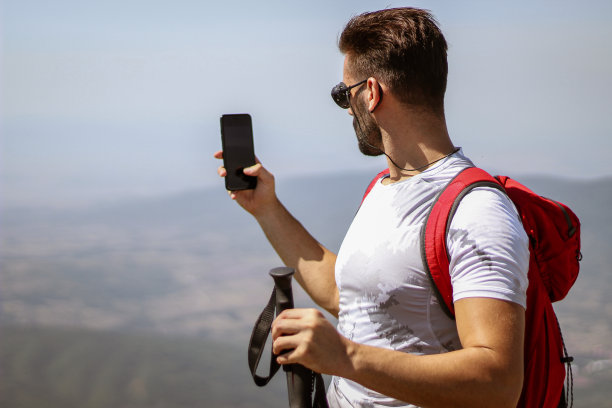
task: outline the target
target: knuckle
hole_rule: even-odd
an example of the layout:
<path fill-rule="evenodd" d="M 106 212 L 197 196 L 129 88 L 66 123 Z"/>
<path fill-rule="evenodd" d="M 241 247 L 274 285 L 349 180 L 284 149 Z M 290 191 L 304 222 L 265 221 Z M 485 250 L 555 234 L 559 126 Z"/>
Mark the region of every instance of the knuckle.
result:
<path fill-rule="evenodd" d="M 307 319 L 309 320 L 305 320 L 304 324 L 304 328 L 309 331 L 315 330 L 318 325 L 316 320 L 312 319 Z"/>
<path fill-rule="evenodd" d="M 298 347 L 294 349 L 291 354 L 292 359 L 297 360 L 302 360 L 306 353 L 305 352 L 304 347 Z"/>
<path fill-rule="evenodd" d="M 306 316 L 306 320 L 309 325 L 314 326 L 318 325 L 318 323 L 321 319 L 325 319 L 323 315 L 319 310 L 315 309 L 309 309 Z"/>
<path fill-rule="evenodd" d="M 272 350 L 273 354 L 280 354 L 278 353 L 282 350 L 281 346 L 282 346 L 278 340 L 275 340 L 272 344 Z"/>

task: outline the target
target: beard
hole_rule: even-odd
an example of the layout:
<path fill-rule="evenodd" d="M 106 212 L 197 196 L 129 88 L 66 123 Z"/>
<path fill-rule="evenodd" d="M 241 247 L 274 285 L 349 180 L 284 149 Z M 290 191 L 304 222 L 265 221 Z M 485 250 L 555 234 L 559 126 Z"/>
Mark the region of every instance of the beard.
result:
<path fill-rule="evenodd" d="M 367 110 L 365 102 L 359 98 L 355 98 L 356 103 L 351 106 L 354 114 L 353 121 L 353 125 L 358 141 L 358 147 L 361 153 L 367 156 L 378 156 L 384 153 L 381 148 L 376 146 L 382 146 L 382 137 L 381 130 Z"/>

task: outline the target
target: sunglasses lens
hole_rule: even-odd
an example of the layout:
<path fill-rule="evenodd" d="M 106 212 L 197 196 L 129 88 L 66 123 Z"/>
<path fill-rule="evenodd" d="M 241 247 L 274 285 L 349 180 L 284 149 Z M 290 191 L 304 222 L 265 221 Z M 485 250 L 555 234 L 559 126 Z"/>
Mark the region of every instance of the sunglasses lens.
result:
<path fill-rule="evenodd" d="M 336 104 L 340 107 L 344 109 L 349 109 L 350 105 L 348 97 L 348 87 L 342 81 L 338 85 L 334 86 L 331 92 L 332 98 Z"/>

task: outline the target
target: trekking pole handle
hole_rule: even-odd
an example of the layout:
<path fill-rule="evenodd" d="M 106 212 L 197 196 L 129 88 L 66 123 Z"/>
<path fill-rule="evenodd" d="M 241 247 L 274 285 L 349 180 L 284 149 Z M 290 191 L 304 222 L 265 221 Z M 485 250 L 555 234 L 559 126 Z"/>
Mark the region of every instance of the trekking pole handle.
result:
<path fill-rule="evenodd" d="M 292 289 L 292 277 L 296 271 L 292 268 L 288 267 L 278 267 L 270 270 L 269 273 L 274 280 L 275 284 L 276 300 L 276 317 L 283 311 L 287 309 L 293 309 L 294 305 Z M 292 371 L 292 365 L 283 365 L 283 371 L 288 372 Z M 293 350 L 285 350 L 279 354 L 281 355 L 286 354 Z"/>
<path fill-rule="evenodd" d="M 282 366 L 286 374 L 288 391 L 289 402 L 290 408 L 308 408 L 312 407 L 311 394 L 313 383 L 313 372 L 299 364 L 287 364 Z M 284 310 L 294 308 L 293 296 L 291 283 L 295 270 L 289 267 L 277 267 L 269 271 L 270 276 L 274 279 L 276 296 L 276 310 L 277 316 Z M 290 353 L 293 350 L 285 350 L 282 354 Z"/>
<path fill-rule="evenodd" d="M 281 313 L 284 310 L 294 308 L 294 304 L 291 283 L 295 270 L 289 267 L 277 267 L 269 271 L 270 276 L 274 279 L 276 292 L 276 307 L 277 315 Z"/>

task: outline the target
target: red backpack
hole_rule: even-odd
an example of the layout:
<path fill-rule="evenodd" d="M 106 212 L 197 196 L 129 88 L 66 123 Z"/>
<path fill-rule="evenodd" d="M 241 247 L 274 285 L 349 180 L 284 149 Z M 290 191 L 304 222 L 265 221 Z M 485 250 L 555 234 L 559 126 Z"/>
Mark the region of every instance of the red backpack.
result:
<path fill-rule="evenodd" d="M 528 275 L 527 303 L 525 327 L 524 360 L 524 384 L 518 407 L 538 408 L 547 407 L 566 407 L 568 401 L 573 404 L 571 361 L 564 344 L 559 324 L 551 303 L 560 300 L 566 296 L 578 276 L 580 258 L 580 222 L 574 213 L 565 205 L 538 195 L 516 181 L 504 176 L 493 177 L 481 169 L 473 167 L 462 171 L 440 192 L 431 209 L 422 231 L 422 254 L 426 269 L 436 289 L 439 302 L 449 317 L 454 318 L 453 296 L 446 245 L 446 231 L 461 199 L 474 188 L 483 186 L 496 188 L 506 193 L 516 206 L 529 239 L 530 261 Z M 379 179 L 390 172 L 386 170 L 377 175 L 364 194 L 364 199 Z M 568 367 L 567 377 L 568 387 L 564 393 L 564 382 L 566 378 L 566 363 Z"/>

